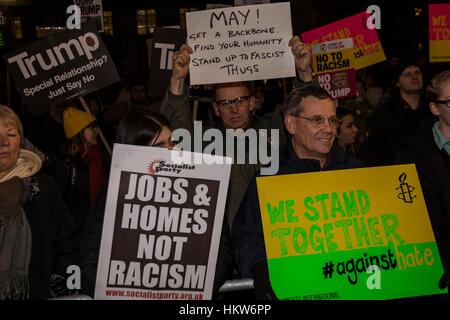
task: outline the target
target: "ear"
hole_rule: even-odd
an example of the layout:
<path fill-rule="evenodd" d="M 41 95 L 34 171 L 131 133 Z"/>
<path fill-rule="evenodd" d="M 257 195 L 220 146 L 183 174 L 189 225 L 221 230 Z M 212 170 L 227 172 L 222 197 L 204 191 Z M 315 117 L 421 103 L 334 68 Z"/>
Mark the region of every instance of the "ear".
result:
<path fill-rule="evenodd" d="M 433 115 L 438 116 L 441 114 L 441 113 L 437 105 L 435 104 L 437 103 L 431 102 L 430 105 L 430 109 L 433 114 Z"/>
<path fill-rule="evenodd" d="M 295 134 L 296 128 L 296 119 L 294 116 L 288 115 L 284 117 L 284 123 L 287 130 L 291 135 Z"/>
<path fill-rule="evenodd" d="M 219 109 L 216 103 L 214 102 L 212 103 L 214 111 L 214 112 L 217 117 L 220 117 L 220 114 Z"/>

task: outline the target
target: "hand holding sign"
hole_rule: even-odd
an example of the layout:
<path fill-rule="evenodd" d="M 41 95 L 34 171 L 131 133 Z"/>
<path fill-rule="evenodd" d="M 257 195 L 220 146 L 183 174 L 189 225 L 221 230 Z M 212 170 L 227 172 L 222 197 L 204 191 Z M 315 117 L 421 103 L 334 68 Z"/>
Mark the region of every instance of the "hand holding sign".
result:
<path fill-rule="evenodd" d="M 182 94 L 183 90 L 184 81 L 189 71 L 190 56 L 193 52 L 192 48 L 188 44 L 183 44 L 180 48 L 180 50 L 176 52 L 172 55 L 172 75 L 170 81 L 170 91 L 174 94 L 178 95 Z"/>
<path fill-rule="evenodd" d="M 306 44 L 302 42 L 298 36 L 293 36 L 290 40 L 288 44 L 290 46 L 295 59 L 295 65 L 300 77 L 304 81 L 311 81 L 313 77 L 311 67 L 311 55 L 312 57 L 311 47 Z"/>

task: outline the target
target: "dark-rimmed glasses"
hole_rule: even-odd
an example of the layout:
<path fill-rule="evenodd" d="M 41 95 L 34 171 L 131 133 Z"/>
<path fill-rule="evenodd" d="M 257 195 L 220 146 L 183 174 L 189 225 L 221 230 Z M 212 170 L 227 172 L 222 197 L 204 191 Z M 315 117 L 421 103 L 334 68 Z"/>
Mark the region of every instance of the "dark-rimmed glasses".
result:
<path fill-rule="evenodd" d="M 229 109 L 232 105 L 233 103 L 238 108 L 247 104 L 250 96 L 241 96 L 243 97 L 239 97 L 233 100 L 228 99 L 224 100 L 220 100 L 215 102 L 219 107 L 225 109 Z"/>
<path fill-rule="evenodd" d="M 438 104 L 442 104 L 446 105 L 447 108 L 450 108 L 450 99 L 446 100 L 436 100 L 435 103 Z"/>

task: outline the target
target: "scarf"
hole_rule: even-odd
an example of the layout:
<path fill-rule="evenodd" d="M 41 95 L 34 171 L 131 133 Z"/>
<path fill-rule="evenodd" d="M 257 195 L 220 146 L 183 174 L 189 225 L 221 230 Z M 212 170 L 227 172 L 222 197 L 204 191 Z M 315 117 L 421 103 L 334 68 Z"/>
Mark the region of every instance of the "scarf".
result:
<path fill-rule="evenodd" d="M 107 184 L 107 180 L 102 166 L 103 162 L 103 156 L 97 146 L 91 146 L 87 151 L 82 160 L 87 164 L 89 172 L 90 192 L 90 203 L 92 208 L 95 199 L 97 195 Z"/>
<path fill-rule="evenodd" d="M 7 175 L 0 179 L 0 300 L 9 299 L 20 299 L 27 298 L 29 289 L 28 278 L 28 271 L 31 255 L 31 230 L 22 206 L 30 194 L 30 190 L 23 178 L 27 178 L 38 172 L 42 165 L 40 158 L 35 154 L 27 150 L 21 149 L 16 165 L 13 168 Z"/>

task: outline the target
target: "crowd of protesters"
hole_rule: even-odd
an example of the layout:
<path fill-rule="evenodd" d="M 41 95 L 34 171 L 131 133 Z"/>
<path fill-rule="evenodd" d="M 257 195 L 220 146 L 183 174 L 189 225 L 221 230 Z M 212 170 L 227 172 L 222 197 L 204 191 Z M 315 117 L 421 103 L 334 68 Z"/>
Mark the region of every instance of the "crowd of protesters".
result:
<path fill-rule="evenodd" d="M 83 286 L 77 291 L 93 297 L 111 157 L 98 137 L 101 129 L 107 144 L 119 143 L 172 148 L 171 130 L 182 128 L 193 131 L 191 99 L 186 81 L 192 49 L 184 44 L 173 56 L 172 76 L 165 96 L 161 98 L 148 96 L 148 82 L 128 79 L 86 97 L 89 113 L 75 101 L 59 103 L 49 107 L 49 114 L 31 118 L 26 106 L 17 99 L 8 107 L 0 106 L 0 299 L 42 299 L 75 293 L 65 287 L 66 268 L 70 265 L 81 265 Z M 215 127 L 222 131 L 224 142 L 241 138 L 226 129 L 280 129 L 280 166 L 278 174 L 284 174 L 410 163 L 416 164 L 423 191 L 445 272 L 441 277 L 440 288 L 448 287 L 450 264 L 450 69 L 444 66 L 437 70 L 416 60 L 391 57 L 386 61 L 357 72 L 357 96 L 336 101 L 316 83 L 310 64 L 311 50 L 296 36 L 289 41 L 296 67 L 296 79 L 273 79 L 264 81 L 227 83 L 214 86 L 211 109 L 201 110 L 204 128 Z M 241 277 L 254 279 L 254 296 L 258 299 L 275 298 L 269 282 L 255 178 L 260 174 L 261 164 L 245 163 L 232 165 L 214 285 L 214 298 L 220 297 L 218 290 L 226 280 Z"/>

